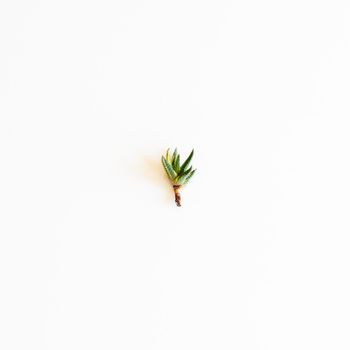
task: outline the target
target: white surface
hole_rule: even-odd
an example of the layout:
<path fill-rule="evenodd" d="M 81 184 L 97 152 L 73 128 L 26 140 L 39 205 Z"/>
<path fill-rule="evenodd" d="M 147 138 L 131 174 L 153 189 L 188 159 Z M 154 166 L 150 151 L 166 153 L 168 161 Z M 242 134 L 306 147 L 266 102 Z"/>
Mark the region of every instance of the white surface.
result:
<path fill-rule="evenodd" d="M 70 350 L 111 349 L 191 350 L 196 349 L 300 350 L 350 348 L 349 220 L 350 198 L 349 136 L 350 54 L 350 6 L 348 1 L 71 1 L 7 1 L 1 1 L 0 18 L 0 116 L 0 154 L 1 217 L 0 267 L 1 271 L 0 308 L 0 349 Z M 169 145 L 186 154 L 195 147 L 194 163 L 199 173 L 183 192 L 183 208 L 177 208 L 160 164 L 160 157 Z"/>

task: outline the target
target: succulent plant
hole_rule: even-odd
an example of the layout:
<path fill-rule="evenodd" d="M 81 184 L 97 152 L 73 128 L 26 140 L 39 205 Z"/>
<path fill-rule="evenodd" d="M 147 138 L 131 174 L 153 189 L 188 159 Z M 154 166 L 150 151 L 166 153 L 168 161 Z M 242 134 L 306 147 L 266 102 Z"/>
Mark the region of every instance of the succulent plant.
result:
<path fill-rule="evenodd" d="M 193 170 L 190 165 L 194 152 L 194 150 L 190 153 L 186 160 L 181 164 L 180 161 L 180 156 L 177 151 L 177 147 L 172 154 L 168 148 L 166 155 L 161 157 L 162 164 L 169 179 L 173 187 L 175 195 L 175 201 L 177 206 L 181 207 L 181 198 L 180 191 L 181 187 L 187 184 L 192 177 L 196 171 L 196 169 Z"/>

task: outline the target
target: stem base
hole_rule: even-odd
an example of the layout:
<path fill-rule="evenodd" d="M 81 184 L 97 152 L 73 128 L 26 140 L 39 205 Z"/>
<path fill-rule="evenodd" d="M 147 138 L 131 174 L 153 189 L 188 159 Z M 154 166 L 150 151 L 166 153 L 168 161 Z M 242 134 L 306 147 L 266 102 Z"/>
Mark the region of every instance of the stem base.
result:
<path fill-rule="evenodd" d="M 180 207 L 181 207 L 181 197 L 179 189 L 182 187 L 179 185 L 173 185 L 173 187 L 175 195 L 175 201 L 177 206 Z"/>

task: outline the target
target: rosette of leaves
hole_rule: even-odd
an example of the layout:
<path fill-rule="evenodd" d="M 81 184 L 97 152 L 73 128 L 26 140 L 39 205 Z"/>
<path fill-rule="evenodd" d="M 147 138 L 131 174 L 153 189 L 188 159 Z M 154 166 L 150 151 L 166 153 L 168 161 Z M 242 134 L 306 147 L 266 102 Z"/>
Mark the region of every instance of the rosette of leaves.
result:
<path fill-rule="evenodd" d="M 181 207 L 181 200 L 180 189 L 190 181 L 197 169 L 192 169 L 191 162 L 194 153 L 194 149 L 181 165 L 180 158 L 180 154 L 177 153 L 177 147 L 172 154 L 168 148 L 166 155 L 161 157 L 162 164 L 169 179 L 173 187 L 175 195 L 175 201 L 177 206 Z"/>

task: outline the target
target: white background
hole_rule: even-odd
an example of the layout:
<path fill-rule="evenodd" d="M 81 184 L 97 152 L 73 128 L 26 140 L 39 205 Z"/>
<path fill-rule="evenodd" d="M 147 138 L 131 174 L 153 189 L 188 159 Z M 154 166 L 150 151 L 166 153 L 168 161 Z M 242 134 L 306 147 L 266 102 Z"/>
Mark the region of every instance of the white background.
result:
<path fill-rule="evenodd" d="M 350 93 L 350 1 L 297 0 L 293 1 L 129 1 L 125 0 L 97 1 L 2 1 L 0 10 L 0 238 L 0 348 L 4 350 L 150 349 L 154 350 L 233 349 L 245 350 L 350 349 L 350 304 L 350 235 L 349 97 Z M 183 208 L 175 207 L 172 191 L 159 162 L 167 147 L 177 146 L 184 156 L 195 148 L 194 164 L 199 170 L 183 193 Z"/>

